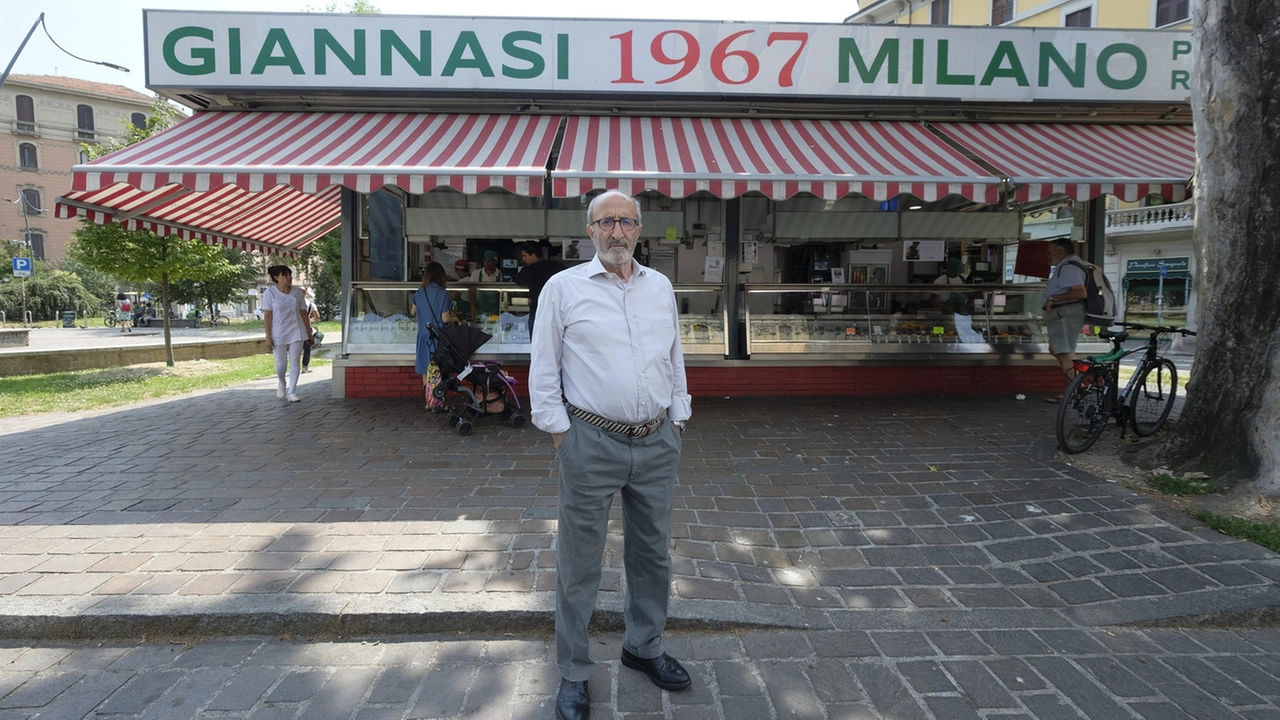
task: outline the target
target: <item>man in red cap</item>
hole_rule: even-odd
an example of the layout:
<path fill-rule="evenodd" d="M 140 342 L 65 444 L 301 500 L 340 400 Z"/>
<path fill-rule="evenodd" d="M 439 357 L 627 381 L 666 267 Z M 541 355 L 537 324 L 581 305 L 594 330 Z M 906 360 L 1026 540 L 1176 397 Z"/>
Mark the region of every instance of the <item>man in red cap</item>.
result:
<path fill-rule="evenodd" d="M 455 300 L 455 311 L 459 318 L 467 319 L 471 319 L 471 304 L 469 296 L 471 292 L 459 292 L 455 291 L 450 293 L 451 297 Z M 469 282 L 470 276 L 470 270 L 469 261 L 464 258 L 458 260 L 454 263 L 456 279 L 454 282 L 463 283 Z"/>
<path fill-rule="evenodd" d="M 460 281 L 465 281 L 470 277 L 469 261 L 465 259 L 459 259 L 454 263 L 456 279 Z"/>

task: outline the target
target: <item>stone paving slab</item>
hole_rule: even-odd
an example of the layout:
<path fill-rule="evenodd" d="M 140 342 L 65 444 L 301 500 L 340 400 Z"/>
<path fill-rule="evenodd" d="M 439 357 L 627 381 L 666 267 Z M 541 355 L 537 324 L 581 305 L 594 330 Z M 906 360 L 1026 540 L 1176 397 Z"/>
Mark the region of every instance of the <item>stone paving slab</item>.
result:
<path fill-rule="evenodd" d="M 673 654 L 689 658 L 707 683 L 687 696 L 652 693 L 613 664 L 601 665 L 597 714 L 618 717 L 927 717 L 1275 717 L 1275 697 L 1257 689 L 1277 681 L 1277 636 L 1268 629 L 1214 632 L 1179 628 L 1227 613 L 1273 620 L 1280 605 L 1280 555 L 1206 530 L 1160 505 L 1058 461 L 1053 449 L 1050 406 L 994 398 L 698 399 L 685 444 L 673 523 Z M 62 701 L 92 717 L 307 717 L 334 703 L 336 717 L 549 717 L 547 642 L 555 578 L 555 476 L 548 438 L 535 430 L 482 422 L 463 439 L 409 400 L 331 400 L 326 374 L 305 375 L 302 404 L 279 403 L 271 380 L 121 409 L 15 419 L 0 430 L 9 461 L 0 467 L 0 632 L 11 651 L 76 654 L 111 647 L 129 657 L 168 647 L 135 643 L 138 637 L 180 636 L 194 648 L 256 648 L 230 665 L 193 662 L 191 671 L 126 669 L 74 677 L 54 666 L 0 677 L 0 720 Z M 337 636 L 380 638 L 435 632 L 430 640 L 395 638 L 398 648 L 420 643 L 423 658 L 445 646 L 461 658 L 435 670 L 401 669 L 385 691 L 376 689 L 389 672 L 373 660 L 350 672 L 296 662 L 296 656 L 352 649 Z M 602 633 L 616 632 L 623 591 L 620 518 L 615 510 L 598 613 Z M 481 637 L 500 634 L 535 657 L 489 664 Z M 238 683 L 263 685 L 253 705 L 224 710 L 213 699 Z M 250 639 L 265 633 L 329 638 L 304 644 Z M 178 686 L 191 704 L 163 715 Z M 603 657 L 616 658 L 616 636 L 605 635 Z M 145 452 L 123 428 L 145 428 Z M 725 693 L 717 663 L 726 663 L 723 684 L 760 692 Z M 1249 694 L 1230 685 L 1248 676 Z"/>
<path fill-rule="evenodd" d="M 307 385 L 307 403 L 277 403 L 267 382 L 37 428 L 6 431 L 14 460 L 0 470 L 0 628 L 21 634 L 21 619 L 74 617 L 82 628 L 91 617 L 256 614 L 271 606 L 283 613 L 360 617 L 459 612 L 549 613 L 554 585 L 555 478 L 546 438 L 536 431 L 482 423 L 476 435 L 462 439 L 406 401 L 344 401 L 323 396 L 324 381 Z M 995 400 L 863 400 L 794 401 L 780 418 L 764 400 L 702 400 L 687 439 L 673 522 L 674 612 L 681 619 L 785 624 L 799 610 L 805 623 L 835 626 L 851 622 L 842 614 L 1052 612 L 1093 624 L 1116 624 L 1280 605 L 1280 558 L 1265 550 L 1190 525 L 1161 506 L 1055 461 L 1045 438 L 1048 412 L 1025 403 Z M 620 608 L 623 585 L 618 509 L 606 551 L 602 608 Z M 156 425 L 144 454 L 112 428 Z"/>
<path fill-rule="evenodd" d="M 1262 720 L 1280 713 L 1279 630 L 1021 630 L 931 632 L 753 631 L 735 634 L 669 633 L 667 649 L 685 659 L 695 683 L 688 692 L 664 693 L 618 663 L 622 638 L 616 633 L 598 636 L 593 649 L 599 663 L 590 683 L 594 717 L 623 720 L 667 718 L 694 719 L 860 718 L 881 720 L 990 718 L 1157 719 L 1198 718 Z M 385 719 L 475 717 L 506 720 L 551 718 L 557 683 L 553 642 L 544 637 L 443 635 L 315 641 L 253 637 L 185 643 L 95 642 L 29 644 L 0 641 L 0 719 L 37 717 Z"/>

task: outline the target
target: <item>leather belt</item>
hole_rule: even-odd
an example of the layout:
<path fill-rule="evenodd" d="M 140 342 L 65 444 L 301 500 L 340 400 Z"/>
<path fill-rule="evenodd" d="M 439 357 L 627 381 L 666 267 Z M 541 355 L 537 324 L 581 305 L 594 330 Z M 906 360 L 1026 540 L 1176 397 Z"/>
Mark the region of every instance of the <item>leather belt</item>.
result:
<path fill-rule="evenodd" d="M 575 406 L 566 402 L 565 406 L 569 413 L 589 424 L 603 429 L 612 432 L 636 439 L 647 437 L 661 428 L 667 418 L 665 409 L 656 419 L 640 424 L 630 424 L 613 421 Z"/>

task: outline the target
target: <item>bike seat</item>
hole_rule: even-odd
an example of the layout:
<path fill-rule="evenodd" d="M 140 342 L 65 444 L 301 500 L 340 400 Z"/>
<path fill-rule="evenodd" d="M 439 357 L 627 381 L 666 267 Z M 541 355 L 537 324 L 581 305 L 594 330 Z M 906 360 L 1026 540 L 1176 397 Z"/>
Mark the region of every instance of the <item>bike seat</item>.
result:
<path fill-rule="evenodd" d="M 1129 338 L 1127 332 L 1115 332 L 1108 330 L 1103 330 L 1098 333 L 1098 337 L 1109 340 L 1114 340 L 1123 343 Z"/>

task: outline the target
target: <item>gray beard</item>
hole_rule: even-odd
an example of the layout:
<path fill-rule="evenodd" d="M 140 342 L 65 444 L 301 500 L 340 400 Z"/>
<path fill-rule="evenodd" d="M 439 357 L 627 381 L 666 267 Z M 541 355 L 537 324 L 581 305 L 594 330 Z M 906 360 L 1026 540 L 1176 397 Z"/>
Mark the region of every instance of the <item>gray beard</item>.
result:
<path fill-rule="evenodd" d="M 609 247 L 609 239 L 607 238 L 597 242 L 593 237 L 593 244 L 595 244 L 597 253 L 603 263 L 614 266 L 621 266 L 629 264 L 632 257 L 632 251 L 625 246 L 619 247 Z"/>

